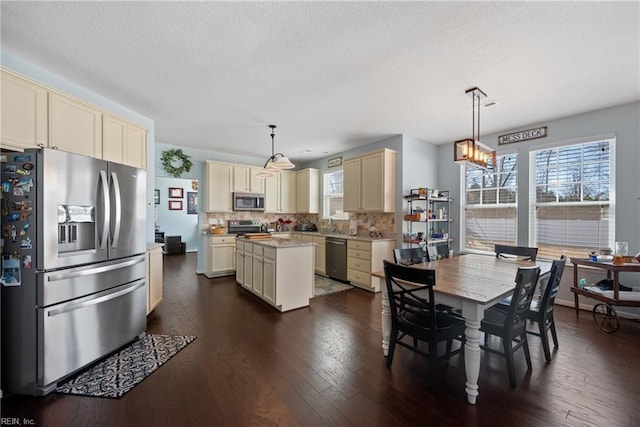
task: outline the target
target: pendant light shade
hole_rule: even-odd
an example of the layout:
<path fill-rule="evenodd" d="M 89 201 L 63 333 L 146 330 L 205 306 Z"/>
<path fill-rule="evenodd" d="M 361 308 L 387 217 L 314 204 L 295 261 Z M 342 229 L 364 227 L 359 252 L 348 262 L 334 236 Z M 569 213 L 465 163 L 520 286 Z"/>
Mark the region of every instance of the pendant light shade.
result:
<path fill-rule="evenodd" d="M 266 161 L 264 165 L 263 170 L 255 176 L 263 178 L 271 177 L 285 169 L 292 169 L 296 166 L 290 161 L 288 157 L 281 153 L 275 153 L 274 143 L 275 131 L 276 125 L 268 125 L 271 129 L 272 154 Z"/>

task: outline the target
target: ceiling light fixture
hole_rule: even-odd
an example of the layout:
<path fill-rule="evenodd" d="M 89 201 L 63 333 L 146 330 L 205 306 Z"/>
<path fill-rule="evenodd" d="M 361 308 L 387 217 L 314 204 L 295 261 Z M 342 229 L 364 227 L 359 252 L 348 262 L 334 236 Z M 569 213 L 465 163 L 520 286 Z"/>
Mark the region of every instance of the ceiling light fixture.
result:
<path fill-rule="evenodd" d="M 276 125 L 268 125 L 271 129 L 272 155 L 266 161 L 262 170 L 255 176 L 265 178 L 274 176 L 274 174 L 286 169 L 293 169 L 295 166 L 288 158 L 281 153 L 275 153 L 274 144 L 275 131 Z"/>
<path fill-rule="evenodd" d="M 464 91 L 466 94 L 472 97 L 472 137 L 460 140 L 454 142 L 454 162 L 478 168 L 488 169 L 494 167 L 496 163 L 496 151 L 480 142 L 480 100 L 488 96 L 483 91 L 476 87 Z M 477 136 L 476 133 L 476 121 L 477 123 Z"/>

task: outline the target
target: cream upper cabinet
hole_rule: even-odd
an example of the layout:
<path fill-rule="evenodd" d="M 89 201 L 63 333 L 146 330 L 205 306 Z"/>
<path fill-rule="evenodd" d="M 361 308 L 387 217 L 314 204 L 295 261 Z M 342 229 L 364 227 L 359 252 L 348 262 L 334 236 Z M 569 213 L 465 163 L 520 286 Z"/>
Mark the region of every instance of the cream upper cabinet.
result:
<path fill-rule="evenodd" d="M 343 160 L 343 210 L 346 212 L 356 212 L 361 211 L 361 158 L 355 158 L 351 159 Z"/>
<path fill-rule="evenodd" d="M 105 160 L 123 163 L 124 153 L 124 149 L 126 142 L 126 134 L 127 122 L 118 118 L 104 114 L 103 117 L 102 127 L 103 135 L 103 145 L 102 158 Z"/>
<path fill-rule="evenodd" d="M 265 193 L 265 184 L 263 178 L 256 177 L 256 174 L 260 172 L 263 168 L 243 165 L 234 165 L 233 191 L 237 192 L 260 193 Z"/>
<path fill-rule="evenodd" d="M 1 70 L 0 96 L 1 100 L 0 142 L 3 147 L 21 149 L 38 147 L 39 143 L 46 147 L 48 142 L 47 109 L 47 89 L 5 70 Z"/>
<path fill-rule="evenodd" d="M 269 178 L 265 178 L 265 212 L 270 213 L 296 213 L 296 173 L 289 171 L 282 171 Z"/>
<path fill-rule="evenodd" d="M 147 131 L 143 128 L 116 117 L 107 114 L 103 114 L 102 131 L 103 129 L 103 145 L 102 159 L 116 162 L 143 169 L 146 169 L 147 137 L 146 139 Z"/>
<path fill-rule="evenodd" d="M 206 212 L 232 212 L 233 169 L 233 164 L 207 161 L 206 166 L 207 181 L 206 183 L 207 191 Z"/>
<path fill-rule="evenodd" d="M 126 141 L 124 153 L 123 163 L 137 168 L 146 169 L 147 165 L 147 131 L 145 128 L 131 124 L 128 124 L 126 134 Z"/>
<path fill-rule="evenodd" d="M 296 172 L 296 213 L 319 213 L 320 198 L 319 191 L 319 170 L 317 169 L 308 168 Z"/>
<path fill-rule="evenodd" d="M 57 93 L 49 92 L 49 146 L 70 152 L 97 158 L 102 158 L 102 113 L 88 105 Z"/>
<path fill-rule="evenodd" d="M 348 212 L 395 212 L 395 187 L 396 151 L 388 149 L 378 151 L 366 154 L 357 158 L 345 160 L 344 165 L 344 210 Z"/>

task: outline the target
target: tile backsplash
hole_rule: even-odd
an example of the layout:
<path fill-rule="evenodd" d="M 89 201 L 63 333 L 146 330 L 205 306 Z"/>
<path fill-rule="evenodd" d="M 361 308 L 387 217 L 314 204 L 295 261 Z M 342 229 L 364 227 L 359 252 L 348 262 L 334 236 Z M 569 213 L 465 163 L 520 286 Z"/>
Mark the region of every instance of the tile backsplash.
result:
<path fill-rule="evenodd" d="M 357 235 L 368 235 L 371 226 L 375 226 L 384 236 L 389 237 L 395 235 L 395 217 L 393 213 L 349 213 L 349 220 L 335 220 L 331 225 L 328 219 L 320 218 L 320 214 L 270 214 L 259 212 L 234 212 L 230 213 L 205 213 L 203 225 L 202 226 L 203 230 L 207 230 L 211 221 L 217 219 L 218 223 L 226 225 L 226 221 L 234 219 L 245 219 L 260 220 L 263 224 L 276 223 L 281 219 L 286 222 L 288 220 L 292 222 L 285 224 L 284 229 L 293 231 L 302 224 L 311 222 L 315 223 L 319 230 L 334 228 L 340 233 L 348 234 L 349 230 L 349 225 L 350 221 L 357 221 Z"/>

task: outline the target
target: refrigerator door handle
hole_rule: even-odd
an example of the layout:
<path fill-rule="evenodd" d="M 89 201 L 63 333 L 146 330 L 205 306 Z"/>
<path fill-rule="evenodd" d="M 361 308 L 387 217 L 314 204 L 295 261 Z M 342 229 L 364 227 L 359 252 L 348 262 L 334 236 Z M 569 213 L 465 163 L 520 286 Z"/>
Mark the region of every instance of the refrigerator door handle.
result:
<path fill-rule="evenodd" d="M 51 274 L 46 277 L 47 282 L 52 282 L 70 279 L 75 277 L 90 276 L 101 273 L 112 271 L 129 267 L 142 262 L 146 262 L 145 258 L 141 256 L 127 261 L 109 265 L 86 269 L 79 269 L 76 271 L 57 274 Z"/>
<path fill-rule="evenodd" d="M 115 291 L 111 291 L 99 297 L 89 299 L 79 302 L 72 302 L 65 304 L 59 308 L 47 310 L 47 316 L 51 317 L 79 309 L 85 307 L 99 304 L 119 297 L 132 292 L 146 284 L 145 279 L 140 279 L 127 285 L 125 289 Z"/>
<path fill-rule="evenodd" d="M 112 242 L 111 247 L 117 247 L 120 233 L 122 212 L 122 203 L 120 187 L 117 175 L 114 171 L 111 175 L 112 182 L 115 195 L 115 223 L 113 232 L 112 236 Z"/>
<path fill-rule="evenodd" d="M 104 221 L 101 234 L 102 236 L 99 245 L 99 249 L 106 249 L 108 240 L 108 236 L 110 219 L 110 209 L 109 186 L 106 171 L 100 169 L 100 182 L 102 187 L 102 191 L 104 207 L 103 221 Z"/>

